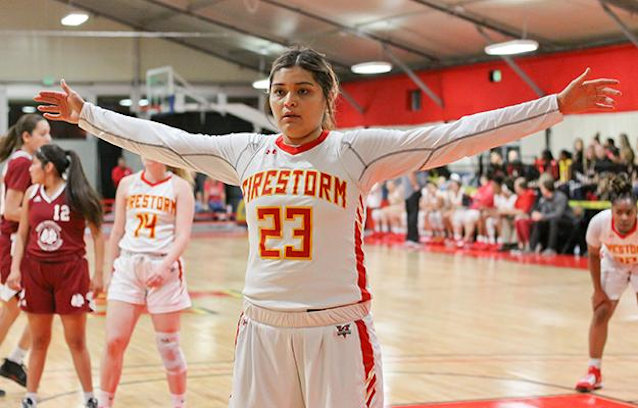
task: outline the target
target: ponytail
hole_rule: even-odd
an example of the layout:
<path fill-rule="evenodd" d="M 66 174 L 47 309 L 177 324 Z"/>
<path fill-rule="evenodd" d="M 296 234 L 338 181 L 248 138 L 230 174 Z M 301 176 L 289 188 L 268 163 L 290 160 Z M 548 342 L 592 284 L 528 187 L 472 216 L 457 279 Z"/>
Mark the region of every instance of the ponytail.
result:
<path fill-rule="evenodd" d="M 609 187 L 609 194 L 610 200 L 612 204 L 619 200 L 630 199 L 635 205 L 636 201 L 636 198 L 633 193 L 632 188 L 632 184 L 629 177 L 626 173 L 618 173 L 611 181 Z"/>
<path fill-rule="evenodd" d="M 6 135 L 3 136 L 0 140 L 0 162 L 5 160 L 18 148 L 22 145 L 22 139 L 17 132 L 16 125 L 12 125 L 9 129 Z"/>
<path fill-rule="evenodd" d="M 45 120 L 40 114 L 25 114 L 17 121 L 15 125 L 11 126 L 6 134 L 0 138 L 0 162 L 5 160 L 17 149 L 21 147 L 23 143 L 22 135 L 25 131 L 31 134 L 39 122 Z"/>
<path fill-rule="evenodd" d="M 79 155 L 74 150 L 64 150 L 58 146 L 53 144 L 41 146 L 36 152 L 36 157 L 41 161 L 43 166 L 50 162 L 53 164 L 59 176 L 67 181 L 66 196 L 67 200 L 72 210 L 79 213 L 92 224 L 99 227 L 103 222 L 101 201 L 99 195 L 91 186 L 85 176 Z"/>
<path fill-rule="evenodd" d="M 172 173 L 185 180 L 186 180 L 189 184 L 194 185 L 194 179 L 191 172 L 185 169 L 169 166 L 167 166 L 167 170 L 172 172 Z"/>

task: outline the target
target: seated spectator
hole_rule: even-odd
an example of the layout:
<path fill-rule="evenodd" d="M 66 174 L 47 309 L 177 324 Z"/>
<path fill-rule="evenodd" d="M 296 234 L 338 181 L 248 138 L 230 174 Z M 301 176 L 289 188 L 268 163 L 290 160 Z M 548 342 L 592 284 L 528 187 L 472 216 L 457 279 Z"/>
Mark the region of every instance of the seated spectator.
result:
<path fill-rule="evenodd" d="M 117 166 L 112 169 L 111 174 L 111 179 L 116 190 L 122 178 L 132 174 L 132 169 L 127 166 L 126 160 L 122 155 L 118 159 Z"/>
<path fill-rule="evenodd" d="M 541 176 L 539 183 L 541 196 L 535 209 L 531 215 L 533 223 L 530 241 L 531 248 L 538 252 L 542 250 L 542 254 L 546 256 L 555 255 L 558 251 L 558 241 L 560 230 L 570 232 L 575 223 L 571 213 L 571 209 L 568 204 L 568 199 L 565 194 L 555 189 L 554 180 L 550 175 L 546 174 Z"/>
<path fill-rule="evenodd" d="M 547 149 L 542 152 L 540 159 L 539 157 L 535 162 L 535 166 L 540 174 L 549 173 L 556 180 L 559 176 L 558 163 L 554 159 L 552 154 L 550 150 Z"/>
<path fill-rule="evenodd" d="M 462 215 L 465 210 L 463 203 L 464 193 L 461 183 L 461 177 L 457 174 L 452 174 L 447 184 L 447 187 L 443 195 L 443 208 L 442 210 L 443 222 L 445 226 L 448 237 L 452 237 L 457 243 L 462 241 L 462 221 L 458 221 L 457 218 L 462 218 Z"/>
<path fill-rule="evenodd" d="M 473 242 L 475 232 L 477 232 L 477 249 L 483 249 L 487 244 L 487 239 L 483 214 L 484 211 L 494 206 L 494 187 L 489 178 L 485 176 L 480 176 L 480 186 L 474 194 L 469 208 L 462 212 L 457 212 L 455 219 L 456 226 L 454 230 L 458 230 L 460 223 L 464 231 L 464 240 L 457 242 L 457 246 L 462 247 Z"/>
<path fill-rule="evenodd" d="M 565 184 L 569 182 L 572 178 L 572 155 L 566 150 L 561 150 L 559 157 L 558 165 L 559 169 L 559 181 L 561 184 Z"/>
<path fill-rule="evenodd" d="M 512 214 L 514 217 L 514 221 L 517 237 L 518 249 L 522 252 L 530 252 L 530 241 L 531 229 L 533 222 L 530 217 L 532 209 L 534 206 L 536 199 L 536 194 L 533 189 L 529 188 L 526 180 L 522 177 L 515 180 L 514 189 L 517 197 Z"/>
<path fill-rule="evenodd" d="M 506 183 L 502 178 L 496 177 L 492 180 L 494 191 L 494 209 L 488 210 L 485 221 L 486 229 L 488 237 L 489 249 L 495 250 L 500 249 L 506 246 L 509 248 L 513 241 L 512 237 L 514 229 L 513 222 L 514 218 L 512 214 L 517 197 L 513 190 L 513 185 L 510 189 Z"/>
<path fill-rule="evenodd" d="M 373 232 L 373 237 L 377 237 L 381 235 L 381 225 L 379 221 L 380 213 L 383 203 L 383 192 L 381 183 L 375 183 L 366 197 L 366 209 L 367 213 L 366 220 L 366 229 L 371 228 Z"/>
<path fill-rule="evenodd" d="M 422 190 L 422 194 L 420 204 L 421 211 L 419 214 L 419 229 L 424 231 L 425 241 L 439 244 L 442 243 L 445 237 L 445 230 L 442 212 L 444 199 L 435 182 L 428 180 L 426 185 Z"/>
<path fill-rule="evenodd" d="M 378 218 L 379 226 L 380 229 L 383 233 L 402 234 L 405 229 L 405 206 L 403 188 L 399 178 L 398 180 L 389 180 L 385 182 L 388 193 L 387 199 L 388 205 L 381 208 Z M 403 237 L 396 237 L 402 239 Z"/>
<path fill-rule="evenodd" d="M 215 214 L 217 218 L 224 219 L 227 212 L 226 205 L 225 185 L 220 181 L 208 177 L 204 183 L 204 201 L 207 205 L 209 210 Z"/>

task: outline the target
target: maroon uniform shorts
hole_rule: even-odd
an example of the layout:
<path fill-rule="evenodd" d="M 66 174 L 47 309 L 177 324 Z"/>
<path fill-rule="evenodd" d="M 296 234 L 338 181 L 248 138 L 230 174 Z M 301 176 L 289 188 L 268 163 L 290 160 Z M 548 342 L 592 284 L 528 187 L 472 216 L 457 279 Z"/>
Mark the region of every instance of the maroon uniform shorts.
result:
<path fill-rule="evenodd" d="M 0 283 L 4 284 L 10 273 L 11 261 L 11 253 L 12 243 L 10 237 L 4 234 L 0 234 Z"/>
<path fill-rule="evenodd" d="M 93 304 L 92 293 L 89 292 L 90 280 L 87 260 L 81 256 L 59 262 L 43 262 L 26 255 L 22 267 L 22 282 L 23 290 L 20 300 L 20 307 L 25 311 L 30 313 L 51 314 L 69 314 L 81 312 L 89 312 L 93 310 Z"/>

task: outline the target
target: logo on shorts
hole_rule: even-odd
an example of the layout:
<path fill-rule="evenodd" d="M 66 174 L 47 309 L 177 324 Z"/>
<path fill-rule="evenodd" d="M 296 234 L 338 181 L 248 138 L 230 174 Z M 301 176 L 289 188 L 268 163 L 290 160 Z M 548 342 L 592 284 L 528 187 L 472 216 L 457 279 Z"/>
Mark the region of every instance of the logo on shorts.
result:
<path fill-rule="evenodd" d="M 347 335 L 351 334 L 350 325 L 351 324 L 347 324 L 343 325 L 338 325 L 336 326 L 337 330 L 337 336 L 343 336 L 344 340 L 345 339 Z"/>
<path fill-rule="evenodd" d="M 61 235 L 62 228 L 56 223 L 50 220 L 47 220 L 42 222 L 37 226 L 35 230 L 37 234 L 38 238 L 37 242 L 39 247 L 44 251 L 50 252 L 58 249 L 62 246 L 63 242 Z"/>
<path fill-rule="evenodd" d="M 25 291 L 24 289 L 20 291 L 19 296 L 19 306 L 22 307 L 26 307 L 27 305 L 27 301 L 25 297 Z"/>
<path fill-rule="evenodd" d="M 73 295 L 71 299 L 71 305 L 74 307 L 79 308 L 83 306 L 85 302 L 85 299 L 83 295 L 78 293 L 77 293 Z"/>
<path fill-rule="evenodd" d="M 92 293 L 91 291 L 86 294 L 86 299 L 89 307 L 91 311 L 96 311 L 97 309 L 95 301 L 93 291 Z"/>

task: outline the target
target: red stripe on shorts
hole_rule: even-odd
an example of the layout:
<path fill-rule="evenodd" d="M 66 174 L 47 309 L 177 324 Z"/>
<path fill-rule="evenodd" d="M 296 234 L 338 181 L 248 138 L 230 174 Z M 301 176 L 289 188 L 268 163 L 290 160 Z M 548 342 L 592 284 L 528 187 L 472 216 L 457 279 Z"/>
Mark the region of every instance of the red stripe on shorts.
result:
<path fill-rule="evenodd" d="M 358 274 L 358 284 L 361 294 L 361 298 L 360 302 L 364 302 L 370 300 L 371 296 L 367 289 L 367 284 L 366 271 L 364 263 L 364 254 L 362 248 L 362 237 L 363 221 L 361 213 L 363 206 L 362 196 L 359 196 L 359 205 L 357 208 L 357 219 L 355 220 L 354 233 L 356 265 Z"/>
<path fill-rule="evenodd" d="M 374 370 L 375 363 L 374 358 L 374 353 L 365 322 L 362 320 L 357 320 L 356 323 L 359 335 L 364 369 L 364 381 L 366 389 L 365 400 L 366 407 L 370 407 L 376 392 L 376 374 Z"/>
<path fill-rule="evenodd" d="M 183 282 L 183 268 L 182 264 L 181 259 L 178 258 L 177 260 L 179 273 L 179 279 L 182 284 Z"/>
<path fill-rule="evenodd" d="M 242 322 L 243 315 L 243 311 L 240 315 L 237 325 L 236 333 L 235 338 L 235 347 L 237 346 L 237 342 L 240 326 Z"/>

